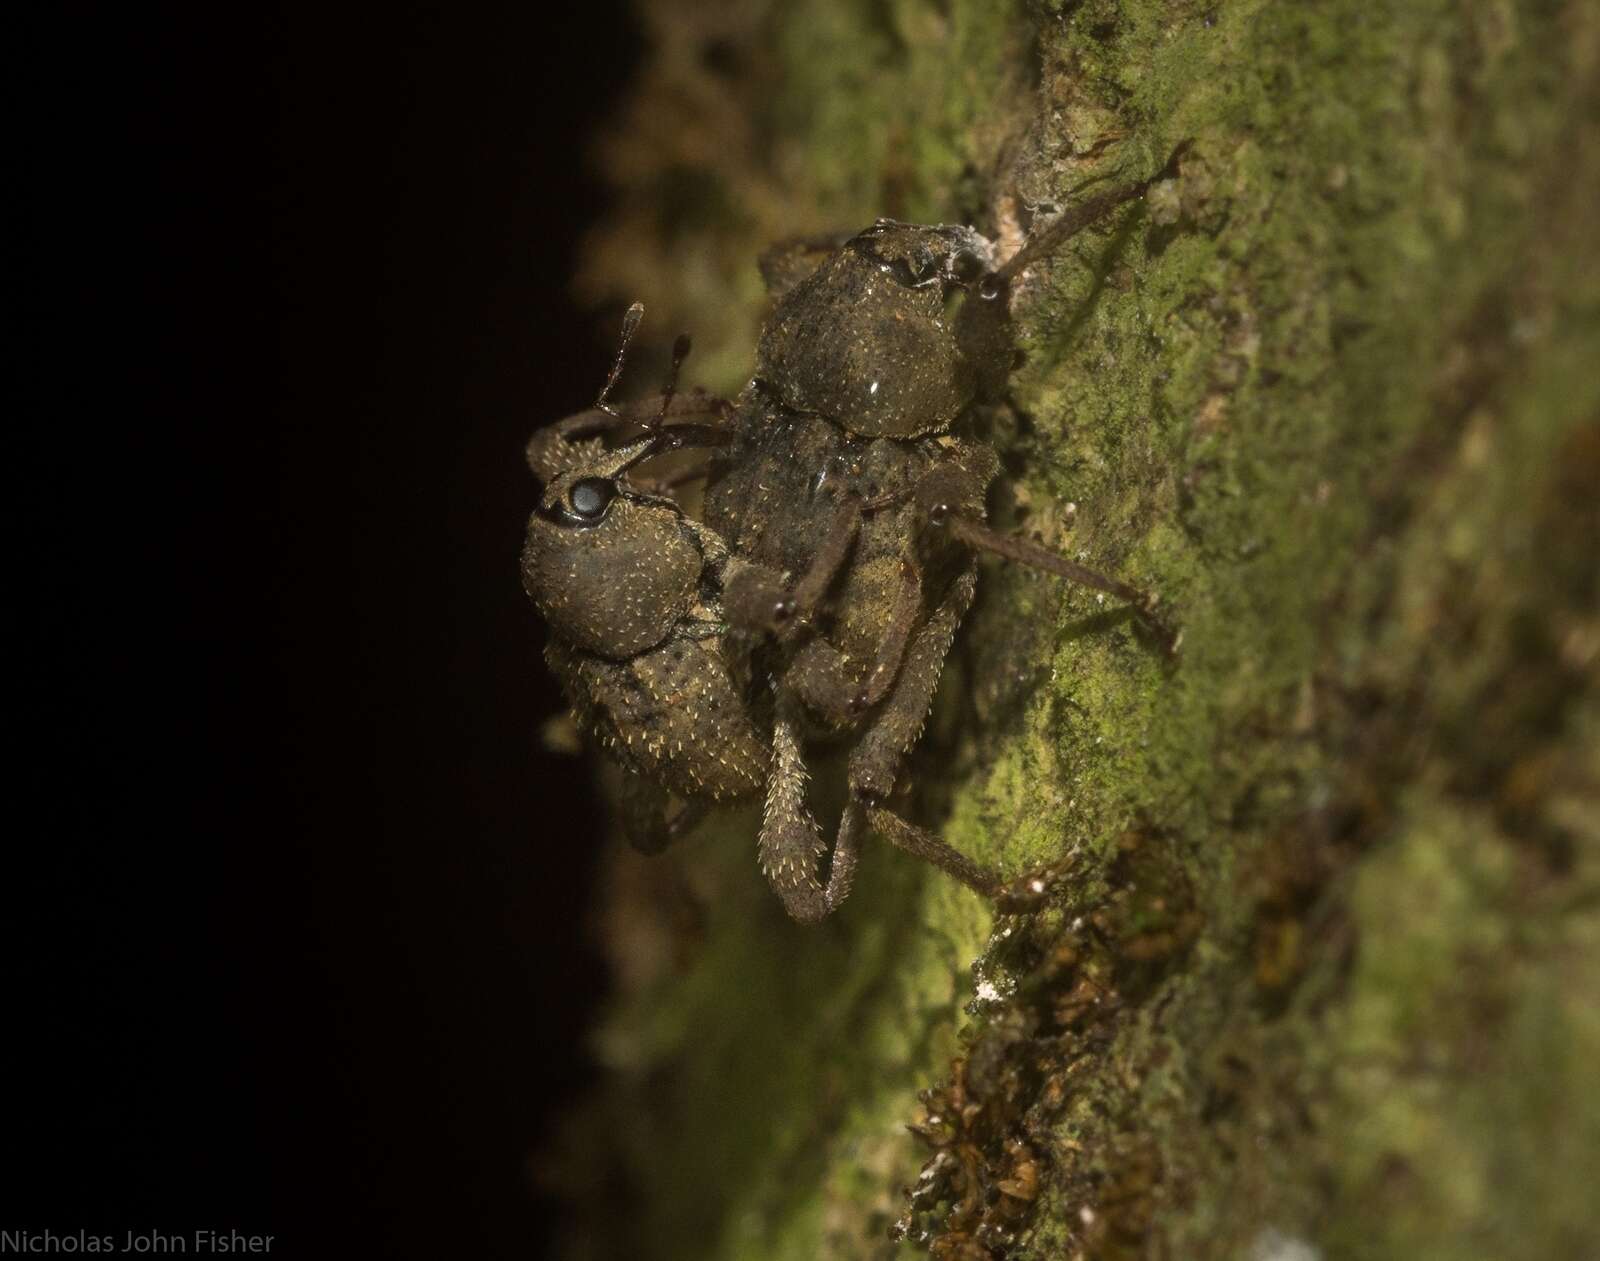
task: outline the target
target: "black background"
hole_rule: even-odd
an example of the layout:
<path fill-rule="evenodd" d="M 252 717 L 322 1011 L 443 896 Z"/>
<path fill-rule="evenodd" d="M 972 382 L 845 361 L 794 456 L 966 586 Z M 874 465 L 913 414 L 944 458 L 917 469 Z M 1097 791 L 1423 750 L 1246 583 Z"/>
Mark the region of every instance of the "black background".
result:
<path fill-rule="evenodd" d="M 7 1172 L 0 1228 L 89 1234 L 216 1229 L 276 1235 L 273 1256 L 530 1257 L 544 1250 L 556 1209 L 534 1191 L 525 1165 L 547 1122 L 588 1080 L 580 1039 L 605 981 L 583 927 L 602 822 L 583 764 L 543 753 L 537 727 L 559 705 L 538 656 L 543 634 L 518 585 L 516 556 L 534 488 L 519 451 L 531 429 L 592 399 L 609 355 L 594 313 L 576 310 L 567 292 L 578 235 L 604 202 L 583 161 L 595 128 L 611 116 L 639 46 L 617 3 L 327 7 L 83 8 L 24 19 L 10 184 L 25 213 L 16 237 L 24 396 L 11 412 L 15 738 L 8 848 L 23 874 L 7 883 Z"/>

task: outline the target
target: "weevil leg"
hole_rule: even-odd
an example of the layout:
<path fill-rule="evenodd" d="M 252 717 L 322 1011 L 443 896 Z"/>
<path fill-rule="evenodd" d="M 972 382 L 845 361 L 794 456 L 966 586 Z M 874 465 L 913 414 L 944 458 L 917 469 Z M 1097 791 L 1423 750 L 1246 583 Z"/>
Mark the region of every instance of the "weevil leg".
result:
<path fill-rule="evenodd" d="M 954 464 L 937 467 L 920 479 L 912 492 L 919 512 L 931 526 L 942 529 L 976 551 L 982 551 L 1047 572 L 1071 582 L 1110 594 L 1126 602 L 1169 657 L 1176 654 L 1179 637 L 1157 614 L 1158 598 L 1152 593 L 1078 563 L 1022 537 L 993 530 L 974 515 L 971 506 L 982 501 L 974 497 L 972 476 L 964 469 Z"/>
<path fill-rule="evenodd" d="M 994 899 L 1006 888 L 1006 882 L 995 872 L 976 863 L 929 832 L 908 822 L 895 813 L 881 806 L 868 806 L 866 810 L 867 817 L 874 830 L 893 845 L 934 865 L 953 878 L 987 898 Z"/>
<path fill-rule="evenodd" d="M 788 621 L 795 623 L 810 619 L 826 591 L 833 583 L 854 545 L 860 527 L 862 508 L 860 499 L 853 495 L 846 495 L 838 504 L 821 545 L 806 571 L 795 584 L 790 594 L 792 606 L 786 615 Z"/>
<path fill-rule="evenodd" d="M 812 637 L 795 651 L 784 671 L 784 685 L 807 710 L 835 727 L 846 726 L 853 718 L 852 702 L 861 692 L 859 673 L 851 660 L 823 637 Z"/>
<path fill-rule="evenodd" d="M 898 677 L 916 620 L 922 609 L 921 577 L 912 562 L 904 560 L 901 571 L 902 585 L 889 614 L 889 621 L 864 679 L 858 665 L 822 636 L 809 639 L 796 652 L 785 673 L 786 684 L 811 711 L 840 726 L 856 721 L 863 712 L 885 699 Z"/>
<path fill-rule="evenodd" d="M 877 716 L 852 749 L 849 759 L 849 782 L 852 795 L 878 801 L 886 799 L 895 784 L 901 759 L 922 732 L 944 661 L 956 630 L 972 603 L 976 582 L 976 562 L 972 563 L 952 581 L 933 611 L 911 637 L 892 688 Z"/>
<path fill-rule="evenodd" d="M 831 913 L 847 898 L 852 887 L 859 851 L 861 825 L 864 818 L 864 810 L 861 803 L 853 799 L 847 802 L 836 836 L 832 853 L 829 878 L 825 893 L 827 912 Z"/>
<path fill-rule="evenodd" d="M 819 829 L 805 802 L 807 778 L 795 725 L 782 706 L 774 725 L 773 754 L 758 850 L 762 869 L 791 917 L 801 923 L 816 923 L 834 911 L 849 896 L 856 869 L 864 807 L 857 799 L 848 802 L 837 830 L 826 887 L 817 879 L 817 865 L 826 851 Z"/>
<path fill-rule="evenodd" d="M 835 911 L 849 896 L 856 871 L 865 804 L 853 799 L 847 803 L 836 834 L 825 887 L 815 876 L 816 864 L 826 850 L 816 824 L 804 806 L 805 771 L 795 743 L 785 750 L 785 779 L 776 791 L 780 801 L 774 805 L 774 785 L 778 783 L 777 770 L 769 780 L 769 795 L 759 844 L 763 869 L 791 917 L 802 923 L 816 923 Z"/>
<path fill-rule="evenodd" d="M 655 429 L 674 421 L 699 421 L 715 429 L 729 428 L 738 414 L 734 404 L 699 387 L 682 392 L 664 390 L 621 404 L 609 412 L 592 408 L 543 427 L 535 436 L 555 435 L 569 443 L 608 436 L 616 431 L 636 427 L 646 430 Z"/>
<path fill-rule="evenodd" d="M 676 814 L 669 815 L 670 796 L 665 789 L 636 773 L 624 772 L 619 790 L 624 835 L 634 850 L 647 855 L 658 854 L 693 829 L 705 816 L 709 808 L 706 803 L 693 801 L 683 804 Z"/>
<path fill-rule="evenodd" d="M 845 803 L 845 813 L 840 817 L 825 886 L 816 877 L 816 864 L 826 850 L 815 822 L 805 807 L 805 771 L 795 748 L 786 754 L 788 785 L 779 789 L 780 805 L 773 806 L 773 778 L 768 781 L 768 803 L 762 826 L 762 868 L 791 918 L 801 923 L 815 923 L 832 915 L 849 895 L 856 878 L 856 861 L 861 853 L 861 825 L 866 817 L 866 805 L 855 798 Z M 788 850 L 794 860 L 774 871 L 774 864 L 781 863 Z M 772 831 L 768 832 L 768 819 L 784 819 Z M 787 825 L 792 831 L 778 835 Z"/>
<path fill-rule="evenodd" d="M 731 623 L 744 631 L 793 637 L 807 623 L 847 559 L 856 539 L 862 515 L 861 499 L 849 495 L 839 502 L 825 533 L 805 573 L 791 586 L 785 587 L 781 577 L 770 567 L 746 562 L 738 564 L 726 576 L 724 587 L 724 608 Z"/>
<path fill-rule="evenodd" d="M 1018 251 L 984 278 L 983 285 L 989 289 L 1002 288 L 1029 266 L 1060 249 L 1071 237 L 1091 226 L 1120 206 L 1143 197 L 1152 185 L 1175 174 L 1179 163 L 1192 142 L 1184 141 L 1172 153 L 1159 172 L 1145 180 L 1117 187 L 1077 202 L 1028 239 Z"/>
<path fill-rule="evenodd" d="M 941 524 L 969 546 L 1049 573 L 1080 585 L 1104 592 L 1125 601 L 1169 657 L 1176 655 L 1180 637 L 1157 613 L 1159 598 L 1152 593 L 1084 566 L 1019 536 L 1001 533 L 962 515 L 951 514 Z"/>
<path fill-rule="evenodd" d="M 888 624 L 874 657 L 873 664 L 860 691 L 850 699 L 849 707 L 856 712 L 864 711 L 883 700 L 898 677 L 909 643 L 913 627 L 922 607 L 922 577 L 912 560 L 903 558 L 901 562 L 901 588 L 891 609 Z"/>
<path fill-rule="evenodd" d="M 807 924 L 821 919 L 830 911 L 825 890 L 817 878 L 818 862 L 826 851 L 818 826 L 806 803 L 806 787 L 809 776 L 802 757 L 797 727 L 781 702 L 773 724 L 772 750 L 762 824 L 757 844 L 761 869 L 793 919 Z"/>
<path fill-rule="evenodd" d="M 656 453 L 679 448 L 721 446 L 730 441 L 736 410 L 731 402 L 697 389 L 670 396 L 663 394 L 650 395 L 606 412 L 595 409 L 575 414 L 536 431 L 525 448 L 527 462 L 542 484 L 581 464 L 601 459 L 608 450 L 608 439 L 621 430 L 638 429 L 659 434 Z"/>
<path fill-rule="evenodd" d="M 659 427 L 669 421 L 698 420 L 713 428 L 729 428 L 737 417 L 737 410 L 732 402 L 712 394 L 698 386 L 680 393 L 675 391 L 664 399 L 665 391 L 645 396 L 619 406 L 613 425 L 638 425 L 646 429 Z"/>
<path fill-rule="evenodd" d="M 1001 878 L 871 799 L 891 788 L 899 759 L 921 729 L 943 658 L 958 623 L 973 595 L 972 571 L 963 575 L 906 653 L 906 675 L 896 687 L 888 709 L 857 746 L 850 759 L 850 792 L 835 840 L 827 887 L 821 886 L 814 873 L 823 849 L 815 822 L 804 808 L 805 775 L 793 726 L 781 714 L 774 728 L 774 757 L 761 842 L 763 867 L 793 919 L 811 923 L 833 912 L 849 895 L 856 867 L 862 823 L 867 822 L 890 843 L 929 862 L 980 894 L 993 898 L 1006 886 Z M 794 854 L 797 859 L 779 863 L 773 855 Z M 876 745 L 863 755 L 863 747 L 876 738 Z"/>

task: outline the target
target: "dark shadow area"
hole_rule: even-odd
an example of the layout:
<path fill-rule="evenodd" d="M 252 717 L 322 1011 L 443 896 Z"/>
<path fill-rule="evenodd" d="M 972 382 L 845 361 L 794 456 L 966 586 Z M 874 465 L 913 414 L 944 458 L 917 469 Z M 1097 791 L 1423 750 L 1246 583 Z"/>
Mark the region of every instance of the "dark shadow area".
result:
<path fill-rule="evenodd" d="M 539 657 L 544 633 L 519 587 L 516 553 L 535 490 L 520 449 L 534 426 L 586 405 L 604 375 L 610 348 L 566 293 L 578 237 L 603 202 L 582 158 L 638 53 L 620 5 L 311 6 L 100 14 L 23 31 L 28 72 L 13 85 L 23 122 L 25 394 L 12 419 L 22 473 L 16 541 L 23 565 L 18 857 L 6 974 L 13 1061 L 1 1230 L 114 1236 L 214 1231 L 275 1236 L 271 1256 L 537 1257 L 555 1212 L 531 1187 L 526 1160 L 553 1114 L 589 1079 L 581 1042 L 605 980 L 584 921 L 604 824 L 583 763 L 544 752 L 538 728 L 560 705 Z"/>

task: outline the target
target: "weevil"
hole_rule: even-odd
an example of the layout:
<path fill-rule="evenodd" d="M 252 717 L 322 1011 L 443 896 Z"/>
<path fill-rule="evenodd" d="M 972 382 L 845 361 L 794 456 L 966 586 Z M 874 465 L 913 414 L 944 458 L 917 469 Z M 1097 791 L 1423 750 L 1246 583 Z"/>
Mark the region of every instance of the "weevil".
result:
<path fill-rule="evenodd" d="M 537 433 L 527 449 L 528 462 L 542 484 L 541 502 L 529 521 L 522 556 L 523 585 L 550 627 L 545 659 L 572 705 L 580 728 L 628 771 L 625 821 L 631 841 L 646 852 L 660 849 L 698 814 L 698 807 L 668 822 L 669 795 L 695 803 L 724 801 L 756 793 L 765 785 L 770 744 L 755 726 L 723 643 L 722 580 L 731 558 L 719 536 L 684 513 L 675 500 L 634 484 L 626 475 L 635 466 L 676 446 L 692 428 L 666 423 L 701 401 L 693 396 L 674 410 L 671 389 L 649 403 L 644 434 L 619 447 L 608 446 L 604 437 L 639 412 L 609 407 L 606 396 L 621 367 L 621 356 L 596 406 Z"/>
<path fill-rule="evenodd" d="M 1003 262 L 992 243 L 971 228 L 881 221 L 829 249 L 811 241 L 770 256 L 764 269 L 777 302 L 760 335 L 755 376 L 734 401 L 674 393 L 688 339 L 680 337 L 666 390 L 628 409 L 608 403 L 641 308 L 631 308 L 616 360 L 595 407 L 535 436 L 529 459 L 547 485 L 524 550 L 524 584 L 551 624 L 549 659 L 583 724 L 632 771 L 651 819 L 662 818 L 661 793 L 712 801 L 764 790 L 758 850 L 764 872 L 793 918 L 810 923 L 831 913 L 848 895 L 865 827 L 991 898 L 1004 892 L 1002 880 L 887 806 L 902 760 L 922 730 L 950 643 L 975 594 L 978 552 L 988 551 L 1121 598 L 1168 652 L 1176 645 L 1148 593 L 986 525 L 985 497 L 1000 465 L 989 446 L 955 431 L 974 404 L 1001 396 L 1015 358 L 1009 307 L 1014 280 L 1075 233 L 1139 197 L 1161 175 L 1080 201 Z M 806 801 L 806 746 L 823 738 L 848 742 L 848 796 L 830 854 Z M 648 487 L 627 474 L 649 456 L 680 447 L 706 448 L 703 521 L 693 521 L 662 482 Z M 651 849 L 683 830 L 683 817 L 634 829 Z"/>

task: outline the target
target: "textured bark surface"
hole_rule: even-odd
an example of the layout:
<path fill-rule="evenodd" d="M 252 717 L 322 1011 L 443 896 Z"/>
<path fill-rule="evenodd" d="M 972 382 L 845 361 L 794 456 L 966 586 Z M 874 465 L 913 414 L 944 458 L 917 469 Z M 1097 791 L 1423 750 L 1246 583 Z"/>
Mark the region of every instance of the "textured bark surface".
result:
<path fill-rule="evenodd" d="M 1577 1257 L 1600 1239 L 1600 606 L 1600 12 L 1592 3 L 1110 0 L 1012 5 L 963 0 L 653 1 L 643 11 L 655 47 L 603 158 L 619 185 L 616 217 L 597 229 L 581 282 L 592 296 L 647 301 L 646 334 L 695 333 L 694 380 L 731 391 L 748 372 L 763 301 L 754 257 L 771 240 L 893 218 L 970 223 L 1016 242 L 1035 209 L 1099 181 L 1148 175 L 1181 140 L 1194 142 L 1180 178 L 1034 272 L 1017 306 L 1026 363 L 1014 380 L 1014 413 L 990 420 L 1015 477 L 994 505 L 997 521 L 1162 591 L 1184 629 L 1182 660 L 1169 668 L 1091 595 L 992 566 L 910 773 L 909 813 L 973 856 L 1012 872 L 1052 863 L 1062 876 L 1049 909 L 1012 920 L 885 845 L 868 847 L 856 895 L 820 929 L 789 924 L 755 868 L 753 815 L 715 822 L 663 859 L 614 858 L 603 925 L 620 984 L 596 1047 L 612 1076 L 545 1163 L 578 1197 L 572 1256 L 733 1259 L 887 1256 L 923 1244 L 942 1257 Z M 911 1210 L 904 1191 L 936 1160 Z"/>

